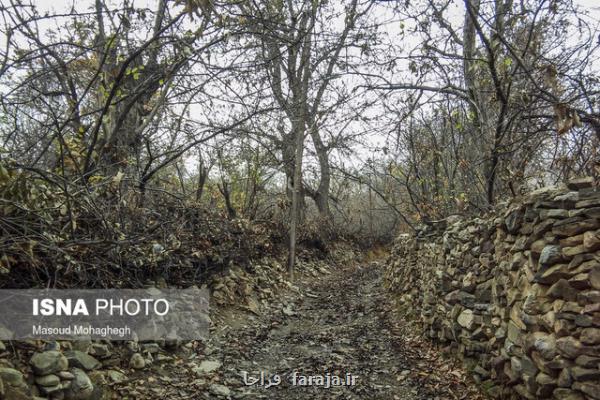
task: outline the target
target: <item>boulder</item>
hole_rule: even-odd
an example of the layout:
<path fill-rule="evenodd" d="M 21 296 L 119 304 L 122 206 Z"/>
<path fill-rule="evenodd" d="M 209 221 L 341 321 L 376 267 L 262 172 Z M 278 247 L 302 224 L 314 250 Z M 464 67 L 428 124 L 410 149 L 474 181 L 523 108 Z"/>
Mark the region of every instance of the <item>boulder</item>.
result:
<path fill-rule="evenodd" d="M 55 373 L 61 371 L 67 370 L 69 364 L 67 359 L 61 352 L 54 350 L 41 353 L 35 353 L 31 359 L 30 363 L 35 374 L 41 376 Z"/>

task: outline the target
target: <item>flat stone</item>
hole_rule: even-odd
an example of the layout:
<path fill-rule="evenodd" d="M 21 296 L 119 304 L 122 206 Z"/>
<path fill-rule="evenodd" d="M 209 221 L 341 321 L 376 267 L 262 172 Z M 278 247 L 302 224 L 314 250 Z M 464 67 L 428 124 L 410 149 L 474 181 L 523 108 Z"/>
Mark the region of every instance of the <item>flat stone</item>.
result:
<path fill-rule="evenodd" d="M 583 244 L 575 246 L 562 248 L 562 252 L 563 256 L 565 259 L 569 259 L 576 255 L 585 253 L 589 251 L 589 249 L 585 248 Z"/>
<path fill-rule="evenodd" d="M 219 384 L 211 384 L 209 387 L 209 391 L 213 394 L 220 397 L 226 397 L 230 396 L 231 392 L 231 390 L 226 386 Z"/>
<path fill-rule="evenodd" d="M 37 377 L 35 379 L 36 384 L 40 386 L 45 386 L 49 387 L 59 385 L 60 383 L 60 379 L 57 375 L 51 374 L 49 375 L 48 375 Z"/>
<path fill-rule="evenodd" d="M 554 399 L 567 400 L 585 400 L 585 399 L 581 393 L 570 389 L 564 388 L 558 388 L 553 391 L 553 393 Z"/>
<path fill-rule="evenodd" d="M 52 386 L 39 386 L 39 391 L 40 389 L 41 394 L 46 395 L 53 395 L 51 394 L 62 392 L 63 388 L 61 384 L 59 383 Z"/>
<path fill-rule="evenodd" d="M 576 381 L 600 381 L 600 369 L 597 368 L 593 369 L 589 369 L 578 366 L 574 366 L 576 367 L 571 368 L 571 374 Z"/>
<path fill-rule="evenodd" d="M 126 375 L 118 371 L 114 370 L 109 370 L 106 372 L 106 376 L 110 379 L 109 380 L 116 383 L 120 383 L 125 381 L 128 379 Z"/>
<path fill-rule="evenodd" d="M 75 377 L 71 372 L 67 371 L 61 371 L 57 373 L 57 374 L 61 380 L 73 380 Z"/>
<path fill-rule="evenodd" d="M 588 396 L 593 399 L 600 399 L 600 383 L 577 382 L 573 383 L 573 388 L 580 391 L 584 393 Z"/>
<path fill-rule="evenodd" d="M 12 368 L 0 367 L 0 380 L 7 386 L 24 388 L 27 387 L 23 374 L 19 371 Z"/>
<path fill-rule="evenodd" d="M 192 369 L 195 374 L 200 375 L 209 374 L 217 370 L 223 365 L 219 361 L 214 361 L 206 360 L 201 362 L 199 366 L 195 367 Z"/>
<path fill-rule="evenodd" d="M 570 359 L 574 359 L 581 355 L 582 351 L 582 346 L 581 342 L 574 338 L 570 336 L 566 336 L 560 338 L 556 340 L 556 345 L 559 353 L 564 356 Z"/>
<path fill-rule="evenodd" d="M 594 178 L 592 177 L 581 177 L 583 178 L 578 178 L 572 179 L 567 182 L 567 188 L 576 191 L 587 188 L 590 188 L 594 186 Z"/>
<path fill-rule="evenodd" d="M 552 298 L 563 299 L 569 301 L 575 301 L 577 298 L 578 291 L 571 286 L 567 280 L 563 279 L 560 279 L 548 289 L 547 295 Z"/>
<path fill-rule="evenodd" d="M 589 278 L 589 274 L 585 273 L 580 273 L 570 278 L 569 279 L 569 284 L 576 289 L 581 290 L 583 290 L 591 287 L 591 284 Z"/>
<path fill-rule="evenodd" d="M 562 251 L 561 246 L 555 245 L 547 245 L 542 249 L 539 260 L 540 265 L 545 266 L 553 264 L 562 261 Z"/>
<path fill-rule="evenodd" d="M 80 368 L 84 370 L 89 371 L 99 368 L 101 364 L 98 360 L 88 354 L 81 351 L 75 350 L 64 353 L 68 360 L 69 366 L 73 368 Z"/>
<path fill-rule="evenodd" d="M 581 355 L 576 358 L 575 363 L 579 366 L 583 367 L 584 368 L 597 368 L 600 364 L 600 357 L 594 357 L 586 355 Z"/>
<path fill-rule="evenodd" d="M 584 328 L 581 332 L 580 337 L 580 341 L 585 344 L 593 345 L 600 344 L 600 329 L 596 328 Z"/>
<path fill-rule="evenodd" d="M 534 282 L 545 284 L 554 284 L 560 279 L 570 278 L 572 276 L 573 272 L 569 269 L 568 264 L 557 264 L 549 267 L 542 267 L 539 272 L 534 275 Z"/>
<path fill-rule="evenodd" d="M 561 247 L 569 247 L 576 246 L 582 244 L 583 244 L 583 240 L 584 234 L 580 234 L 575 236 L 563 238 L 559 240 L 559 243 Z"/>
<path fill-rule="evenodd" d="M 145 343 L 143 344 L 142 345 L 142 352 L 145 353 L 155 354 L 161 351 L 160 346 L 156 343 Z"/>
<path fill-rule="evenodd" d="M 583 232 L 596 229 L 600 226 L 600 221 L 587 219 L 583 220 L 578 217 L 573 218 L 568 218 L 563 220 L 559 220 L 552 228 L 552 233 L 557 236 L 561 237 L 574 236 Z"/>
<path fill-rule="evenodd" d="M 592 199 L 582 200 L 576 202 L 575 207 L 578 208 L 588 208 L 595 207 L 600 205 L 600 198 L 590 198 Z"/>
<path fill-rule="evenodd" d="M 49 351 L 41 353 L 35 353 L 31 359 L 30 363 L 36 375 L 41 375 L 41 376 L 55 373 L 61 371 L 66 370 L 69 364 L 67 358 L 63 354 L 58 351 Z"/>

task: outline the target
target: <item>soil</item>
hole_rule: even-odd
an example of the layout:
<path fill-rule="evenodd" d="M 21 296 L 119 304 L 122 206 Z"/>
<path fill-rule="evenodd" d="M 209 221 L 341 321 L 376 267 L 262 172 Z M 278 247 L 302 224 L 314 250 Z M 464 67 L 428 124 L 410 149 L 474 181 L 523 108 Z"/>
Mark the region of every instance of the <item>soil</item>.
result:
<path fill-rule="evenodd" d="M 486 398 L 466 372 L 453 360 L 444 358 L 440 350 L 421 339 L 413 327 L 394 317 L 382 286 L 383 263 L 372 262 L 365 265 L 350 265 L 327 268 L 314 276 L 305 274 L 275 302 L 255 313 L 239 310 L 222 311 L 214 319 L 216 327 L 207 343 L 190 356 L 174 359 L 172 363 L 157 364 L 125 385 L 133 398 L 192 399 L 341 399 L 392 400 L 481 399 Z M 336 376 L 349 385 L 326 387 L 327 377 Z M 207 361 L 214 362 L 208 372 L 202 370 Z"/>

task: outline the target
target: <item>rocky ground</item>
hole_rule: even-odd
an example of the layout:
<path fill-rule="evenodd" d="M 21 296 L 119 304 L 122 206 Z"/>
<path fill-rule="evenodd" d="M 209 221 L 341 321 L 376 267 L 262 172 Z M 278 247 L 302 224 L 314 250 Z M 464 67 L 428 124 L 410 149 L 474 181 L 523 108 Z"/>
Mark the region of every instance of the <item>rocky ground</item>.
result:
<path fill-rule="evenodd" d="M 279 275 L 269 280 L 277 283 L 262 291 L 277 291 L 273 296 L 248 302 L 248 307 L 217 307 L 213 317 L 213 330 L 208 341 L 188 343 L 177 349 L 170 349 L 159 343 L 115 345 L 108 343 L 77 343 L 47 344 L 44 352 L 32 347 L 33 358 L 22 357 L 24 364 L 4 362 L 4 372 L 0 371 L 9 394 L 23 393 L 28 384 L 38 399 L 76 399 L 85 400 L 136 399 L 344 399 L 392 400 L 484 399 L 466 372 L 423 341 L 407 323 L 394 318 L 381 285 L 383 265 L 376 262 L 357 265 L 351 262 L 334 267 L 322 262 L 304 266 L 295 284 L 286 283 Z M 327 388 L 327 377 L 339 377 L 342 382 L 355 384 Z M 234 287 L 227 277 L 225 287 Z M 33 397 L 23 395 L 17 399 L 29 399 Z M 291 384 L 296 376 L 296 385 Z"/>
<path fill-rule="evenodd" d="M 339 269 L 321 269 L 300 279 L 275 302 L 255 313 L 230 310 L 215 317 L 215 330 L 207 344 L 186 360 L 181 359 L 165 364 L 150 377 L 145 373 L 122 385 L 122 392 L 140 398 L 214 399 L 226 398 L 239 399 L 378 399 L 386 400 L 441 399 L 473 399 L 484 398 L 462 370 L 454 363 L 442 358 L 439 353 L 417 337 L 402 323 L 393 323 L 381 286 L 382 264 L 372 263 L 362 266 L 348 265 Z M 325 388 L 327 373 L 331 376 L 339 376 L 346 382 L 351 382 L 346 373 L 355 376 L 355 385 Z M 304 376 L 324 376 L 323 384 L 313 377 L 312 386 L 302 386 Z M 291 384 L 296 371 L 296 385 Z"/>

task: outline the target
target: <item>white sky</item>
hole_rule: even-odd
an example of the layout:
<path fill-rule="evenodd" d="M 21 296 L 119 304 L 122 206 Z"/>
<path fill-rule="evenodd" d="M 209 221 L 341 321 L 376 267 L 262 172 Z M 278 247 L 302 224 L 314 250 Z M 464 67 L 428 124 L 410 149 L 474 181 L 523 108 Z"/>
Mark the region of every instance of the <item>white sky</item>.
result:
<path fill-rule="evenodd" d="M 73 7 L 79 12 L 88 12 L 93 10 L 94 4 L 94 0 L 34 0 L 33 2 L 42 15 L 46 12 L 51 14 L 60 13 L 68 13 Z M 573 0 L 574 4 L 588 11 L 592 20 L 600 21 L 600 4 L 598 0 Z M 457 0 L 449 7 L 447 17 L 450 18 L 452 24 L 460 27 L 464 14 L 464 4 L 462 0 Z M 157 0 L 130 0 L 135 7 L 147 7 L 151 9 L 156 9 Z M 385 139 L 383 136 L 374 136 L 369 138 L 369 142 L 371 149 L 383 146 Z M 403 39 L 405 45 L 408 49 L 414 47 L 419 43 L 416 37 L 405 36 Z M 398 22 L 396 20 L 384 29 L 389 32 L 391 36 L 398 36 Z M 359 159 L 368 157 L 372 151 L 363 148 L 357 155 Z M 42 29 L 49 28 L 58 21 L 45 20 L 40 27 Z M 397 74 L 397 81 L 410 81 L 411 76 L 404 76 L 401 72 Z M 123 4 L 121 0 L 106 0 L 110 8 L 114 5 Z M 386 19 L 387 15 L 381 15 L 381 19 Z M 175 2 L 170 2 L 169 4 L 172 8 Z M 0 40 L 2 43 L 4 38 L 0 34 Z M 404 66 L 400 71 L 405 71 L 407 66 Z M 600 70 L 600 66 L 597 66 L 593 69 Z M 376 8 L 376 10 L 381 10 L 381 8 Z M 6 0 L 0 0 L 2 3 Z"/>

